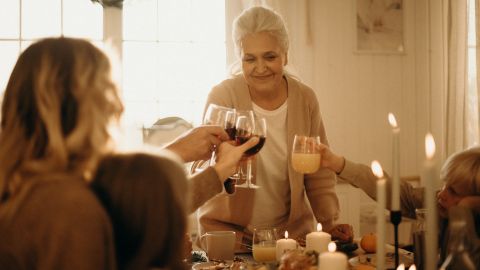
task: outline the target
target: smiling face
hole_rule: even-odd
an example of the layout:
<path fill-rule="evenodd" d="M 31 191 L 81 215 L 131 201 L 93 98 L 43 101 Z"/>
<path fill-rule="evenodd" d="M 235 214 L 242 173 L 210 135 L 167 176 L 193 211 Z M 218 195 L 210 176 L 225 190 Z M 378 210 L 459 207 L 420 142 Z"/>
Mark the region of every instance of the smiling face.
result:
<path fill-rule="evenodd" d="M 241 43 L 242 47 L 241 50 L 242 68 L 244 77 L 252 91 L 269 92 L 280 88 L 283 77 L 283 69 L 287 62 L 286 52 L 282 49 L 276 38 L 267 32 L 258 32 L 260 33 L 249 34 L 243 38 Z"/>

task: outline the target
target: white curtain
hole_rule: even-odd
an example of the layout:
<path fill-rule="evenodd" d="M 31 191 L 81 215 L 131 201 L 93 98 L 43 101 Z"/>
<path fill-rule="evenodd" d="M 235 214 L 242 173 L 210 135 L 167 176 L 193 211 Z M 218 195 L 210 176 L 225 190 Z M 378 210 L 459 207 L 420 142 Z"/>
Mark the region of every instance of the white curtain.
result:
<path fill-rule="evenodd" d="M 476 50 L 469 51 L 468 35 L 469 26 L 468 13 L 469 9 L 474 8 L 474 1 L 464 0 L 450 0 L 448 3 L 448 19 L 447 28 L 448 38 L 447 42 L 448 68 L 447 79 L 448 83 L 447 88 L 447 102 L 446 107 L 447 119 L 446 142 L 447 156 L 453 153 L 466 148 L 478 142 L 478 96 L 476 79 L 478 77 L 475 70 L 476 63 L 475 56 L 468 55 Z M 473 71 L 475 71 L 475 74 L 469 73 Z M 474 61 L 469 63 L 469 59 Z"/>

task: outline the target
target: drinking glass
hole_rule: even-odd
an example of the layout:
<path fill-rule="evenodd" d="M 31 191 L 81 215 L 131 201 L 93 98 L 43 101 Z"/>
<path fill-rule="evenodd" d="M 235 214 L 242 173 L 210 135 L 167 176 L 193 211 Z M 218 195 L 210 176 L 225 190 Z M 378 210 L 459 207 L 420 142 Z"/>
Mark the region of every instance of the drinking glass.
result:
<path fill-rule="evenodd" d="M 265 143 L 267 134 L 267 126 L 265 118 L 259 118 L 254 116 L 253 119 L 250 119 L 242 116 L 238 116 L 236 123 L 236 133 L 235 140 L 238 145 L 243 144 L 251 138 L 255 136 L 259 138 L 259 142 L 254 146 L 249 149 L 244 153 L 244 157 L 247 158 L 247 162 L 246 167 L 247 170 L 246 175 L 246 182 L 243 184 L 237 185 L 237 187 L 254 188 L 259 188 L 259 186 L 252 183 L 252 159 L 248 158 L 256 154 L 261 150 Z"/>
<path fill-rule="evenodd" d="M 236 110 L 233 108 L 224 107 L 219 105 L 213 104 L 209 104 L 204 117 L 203 122 L 204 125 L 214 125 L 219 126 L 225 129 L 225 130 L 229 135 L 231 140 L 234 140 L 235 132 L 235 124 Z"/>
<path fill-rule="evenodd" d="M 294 170 L 300 173 L 307 174 L 316 172 L 320 168 L 321 157 L 320 152 L 317 147 L 320 143 L 320 137 L 316 136 L 312 137 L 300 135 L 295 135 L 293 143 L 292 152 L 292 166 Z"/>
<path fill-rule="evenodd" d="M 253 125 L 255 116 L 252 110 L 236 110 L 236 114 L 234 128 L 233 139 L 237 140 L 236 139 L 236 130 L 237 122 L 241 122 L 239 125 L 245 126 L 249 128 Z M 239 166 L 238 165 L 236 172 L 229 178 L 233 179 L 237 182 L 239 182 L 243 180 L 246 180 L 246 162 L 243 160 L 241 160 Z M 243 130 L 240 132 L 245 133 Z"/>
<path fill-rule="evenodd" d="M 224 107 L 216 104 L 209 104 L 204 117 L 203 121 L 203 125 L 212 125 L 219 126 L 224 129 L 228 133 L 231 140 L 234 140 L 235 132 L 235 124 L 236 110 L 233 108 Z M 205 165 L 209 166 L 215 163 L 215 149 L 213 150 L 210 161 Z"/>
<path fill-rule="evenodd" d="M 425 251 L 426 244 L 425 240 L 426 232 L 426 220 L 427 208 L 421 208 L 419 209 L 415 209 L 416 217 L 412 229 L 412 236 L 414 247 L 414 263 L 418 269 L 425 269 L 425 263 L 426 249 Z"/>
<path fill-rule="evenodd" d="M 276 242 L 278 238 L 277 230 L 274 228 L 254 228 L 253 237 L 252 253 L 255 261 L 265 263 L 274 263 L 276 260 Z"/>

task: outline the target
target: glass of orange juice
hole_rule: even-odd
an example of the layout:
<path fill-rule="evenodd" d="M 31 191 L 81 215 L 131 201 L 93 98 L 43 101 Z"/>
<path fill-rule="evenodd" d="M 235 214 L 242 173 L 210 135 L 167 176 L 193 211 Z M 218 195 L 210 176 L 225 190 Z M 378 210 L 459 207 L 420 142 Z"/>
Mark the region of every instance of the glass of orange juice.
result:
<path fill-rule="evenodd" d="M 317 147 L 320 143 L 320 136 L 315 136 L 311 137 L 309 136 L 299 135 L 295 134 L 292 150 L 292 166 L 294 170 L 300 173 L 307 174 L 313 173 L 317 171 L 320 167 L 321 157 L 320 152 Z"/>
<path fill-rule="evenodd" d="M 276 228 L 254 228 L 253 237 L 252 254 L 255 261 L 265 263 L 272 263 L 276 261 L 276 242 L 278 237 Z"/>

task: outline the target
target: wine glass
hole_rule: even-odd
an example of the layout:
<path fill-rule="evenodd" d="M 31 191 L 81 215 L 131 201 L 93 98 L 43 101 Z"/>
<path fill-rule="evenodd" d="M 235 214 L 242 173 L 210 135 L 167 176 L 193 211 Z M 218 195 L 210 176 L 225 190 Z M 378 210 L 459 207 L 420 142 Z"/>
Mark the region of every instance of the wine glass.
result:
<path fill-rule="evenodd" d="M 255 136 L 259 138 L 259 142 L 254 146 L 249 149 L 244 153 L 244 157 L 248 158 L 247 161 L 246 183 L 239 185 L 237 185 L 238 187 L 253 188 L 259 188 L 259 186 L 251 182 L 252 176 L 252 159 L 248 157 L 250 157 L 256 154 L 261 150 L 265 143 L 267 134 L 267 126 L 265 118 L 259 118 L 254 116 L 252 120 L 246 117 L 238 116 L 236 123 L 236 134 L 235 139 L 238 145 L 242 144 L 249 140 L 250 138 Z"/>
<path fill-rule="evenodd" d="M 219 126 L 225 129 L 231 140 L 234 140 L 235 128 L 235 123 L 236 111 L 234 108 L 230 108 L 211 103 L 208 107 L 205 113 L 202 124 L 205 125 L 212 125 Z M 195 168 L 195 172 L 200 171 L 211 165 L 215 164 L 215 148 L 210 159 L 208 162 L 200 161 L 196 161 L 194 164 Z"/>
<path fill-rule="evenodd" d="M 265 263 L 272 263 L 276 262 L 276 242 L 278 238 L 277 230 L 274 228 L 254 228 L 253 237 L 252 254 L 255 261 Z"/>
<path fill-rule="evenodd" d="M 241 124 L 239 125 L 246 126 L 248 122 L 249 123 L 254 123 L 254 118 L 255 118 L 254 114 L 252 110 L 236 110 L 236 114 L 234 127 L 233 131 L 233 139 L 236 140 L 236 138 L 237 128 L 236 128 L 238 120 L 240 119 Z M 235 182 L 239 182 L 246 179 L 245 174 L 246 176 L 246 165 L 243 160 L 242 160 L 238 166 L 236 172 L 229 178 L 237 180 Z M 244 133 L 243 130 L 242 133 Z"/>
<path fill-rule="evenodd" d="M 230 139 L 234 140 L 235 128 L 235 124 L 236 110 L 233 108 L 224 107 L 216 104 L 209 104 L 204 117 L 203 121 L 203 125 L 214 125 L 219 126 L 225 129 L 225 131 L 230 135 Z"/>
<path fill-rule="evenodd" d="M 310 137 L 296 134 L 294 138 L 292 152 L 292 166 L 294 170 L 300 173 L 307 174 L 316 172 L 320 168 L 321 157 L 319 149 L 317 147 L 320 143 L 320 137 L 318 136 Z"/>

